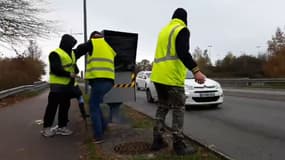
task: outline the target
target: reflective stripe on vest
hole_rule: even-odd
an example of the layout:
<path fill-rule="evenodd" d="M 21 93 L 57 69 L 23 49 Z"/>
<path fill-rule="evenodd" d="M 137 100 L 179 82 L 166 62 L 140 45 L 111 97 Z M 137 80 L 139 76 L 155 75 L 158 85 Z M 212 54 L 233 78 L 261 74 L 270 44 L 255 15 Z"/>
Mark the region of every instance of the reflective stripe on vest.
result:
<path fill-rule="evenodd" d="M 87 60 L 87 66 L 85 76 L 86 79 L 105 78 L 115 79 L 114 66 L 114 58 L 116 54 L 115 52 L 103 38 L 96 38 L 98 39 L 93 39 L 91 40 L 93 48 L 92 56 L 88 55 Z"/>
<path fill-rule="evenodd" d="M 73 51 L 72 52 L 71 57 L 63 50 L 61 48 L 57 48 L 54 52 L 58 54 L 60 58 L 61 64 L 65 72 L 66 71 L 72 73 L 74 73 L 74 67 L 76 62 L 75 61 L 75 55 Z M 50 81 L 49 79 L 50 84 L 56 84 L 65 85 L 69 84 L 71 78 L 67 77 L 58 76 L 50 72 Z"/>
<path fill-rule="evenodd" d="M 172 86 L 176 86 L 183 87 L 186 74 L 186 68 L 182 62 L 177 56 L 175 42 L 178 34 L 182 29 L 186 27 L 185 23 L 182 20 L 178 19 L 173 19 L 167 26 L 163 28 L 159 35 L 158 42 L 156 50 L 155 59 L 153 65 L 151 77 L 151 81 Z"/>
<path fill-rule="evenodd" d="M 176 26 L 171 30 L 170 35 L 168 39 L 168 43 L 167 48 L 166 56 L 161 58 L 156 58 L 155 57 L 154 62 L 157 63 L 169 60 L 176 60 L 178 59 L 177 55 L 171 56 L 171 52 L 170 54 L 172 45 L 171 40 L 172 40 L 174 31 L 181 25 L 178 25 Z"/>

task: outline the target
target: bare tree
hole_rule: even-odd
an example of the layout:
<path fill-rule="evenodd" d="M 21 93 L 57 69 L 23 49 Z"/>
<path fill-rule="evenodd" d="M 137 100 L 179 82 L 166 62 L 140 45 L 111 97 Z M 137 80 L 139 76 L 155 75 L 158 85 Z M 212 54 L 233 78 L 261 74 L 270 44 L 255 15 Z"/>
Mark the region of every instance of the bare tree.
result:
<path fill-rule="evenodd" d="M 38 45 L 36 41 L 30 40 L 29 42 L 29 46 L 28 46 L 26 51 L 24 51 L 24 55 L 33 59 L 40 59 L 41 55 L 42 55 L 42 51 Z"/>
<path fill-rule="evenodd" d="M 280 52 L 279 51 L 285 48 L 285 33 L 278 27 L 276 31 L 274 37 L 273 35 L 272 40 L 269 40 L 268 43 L 268 51 L 270 55 L 277 55 L 275 54 Z"/>
<path fill-rule="evenodd" d="M 36 37 L 46 37 L 50 33 L 51 29 L 50 25 L 52 21 L 41 19 L 40 15 L 46 11 L 43 8 L 37 7 L 41 5 L 38 3 L 44 3 L 44 1 L 42 0 L 1 0 L 0 3 L 0 42 L 9 43 L 9 44 L 14 43 L 20 42 L 24 40 L 28 40 L 32 39 Z"/>

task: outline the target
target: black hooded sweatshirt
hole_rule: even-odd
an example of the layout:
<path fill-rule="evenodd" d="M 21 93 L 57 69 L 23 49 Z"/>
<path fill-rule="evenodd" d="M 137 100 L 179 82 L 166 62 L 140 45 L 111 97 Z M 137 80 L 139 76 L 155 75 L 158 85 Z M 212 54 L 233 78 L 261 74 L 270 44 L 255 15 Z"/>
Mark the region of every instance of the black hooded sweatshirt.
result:
<path fill-rule="evenodd" d="M 176 49 L 177 55 L 186 67 L 194 73 L 200 70 L 198 68 L 196 63 L 193 59 L 189 51 L 190 45 L 189 41 L 190 39 L 190 31 L 187 29 L 189 28 L 184 28 L 177 34 L 175 45 L 176 43 Z M 187 26 L 187 13 L 184 9 L 180 8 L 177 8 L 173 14 L 172 19 L 176 18 L 181 20 L 184 21 Z"/>
<path fill-rule="evenodd" d="M 58 76 L 65 77 L 70 77 L 70 72 L 65 71 L 63 67 L 62 66 L 61 61 L 59 56 L 55 51 L 51 52 L 49 56 L 50 68 L 50 72 Z M 63 50 L 71 57 L 72 48 L 74 47 L 77 42 L 75 38 L 70 35 L 66 34 L 62 36 L 62 38 L 59 47 L 60 48 Z M 61 85 L 57 85 L 51 84 L 51 91 L 63 91 L 65 87 Z M 73 86 L 74 84 L 74 79 L 73 77 L 68 85 L 69 86 Z M 79 70 L 77 66 L 75 69 L 75 73 L 76 71 L 78 74 Z M 76 59 L 78 58 L 77 56 Z"/>

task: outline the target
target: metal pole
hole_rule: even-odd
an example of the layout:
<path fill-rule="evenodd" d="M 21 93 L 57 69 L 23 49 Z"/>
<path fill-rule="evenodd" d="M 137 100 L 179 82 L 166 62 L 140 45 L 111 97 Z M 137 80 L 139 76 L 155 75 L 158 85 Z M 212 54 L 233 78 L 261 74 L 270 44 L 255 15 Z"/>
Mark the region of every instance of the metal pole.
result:
<path fill-rule="evenodd" d="M 86 6 L 86 0 L 83 0 L 83 12 L 84 12 L 83 14 L 84 18 L 83 16 L 84 22 L 84 42 L 87 42 L 87 21 Z M 88 83 L 86 79 L 85 82 L 85 94 L 88 94 Z M 85 66 L 85 72 L 86 74 L 87 62 L 87 57 L 85 54 L 85 64 L 84 62 Z"/>

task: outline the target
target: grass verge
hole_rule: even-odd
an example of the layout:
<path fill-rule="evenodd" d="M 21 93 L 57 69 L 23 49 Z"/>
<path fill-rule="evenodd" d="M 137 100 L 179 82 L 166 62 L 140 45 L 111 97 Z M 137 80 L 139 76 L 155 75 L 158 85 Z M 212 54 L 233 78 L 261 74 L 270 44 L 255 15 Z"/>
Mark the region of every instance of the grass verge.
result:
<path fill-rule="evenodd" d="M 40 89 L 42 90 L 30 91 L 29 91 L 17 94 L 18 95 L 13 95 L 6 97 L 2 99 L 0 99 L 0 108 L 6 107 L 10 105 L 14 104 L 25 99 L 39 95 L 41 93 L 47 89 Z"/>
<path fill-rule="evenodd" d="M 162 151 L 156 152 L 151 152 L 147 154 L 125 155 L 119 155 L 115 153 L 113 154 L 105 153 L 101 146 L 105 144 L 97 145 L 93 143 L 92 144 L 92 140 L 87 140 L 85 144 L 86 151 L 87 155 L 85 160 L 142 160 L 225 160 L 222 158 L 217 156 L 206 148 L 199 145 L 194 142 L 188 141 L 192 145 L 197 149 L 197 153 L 193 155 L 185 156 L 177 156 L 172 150 L 172 148 Z M 127 118 L 132 129 L 136 129 L 138 128 L 141 133 L 145 140 L 151 143 L 152 138 L 151 134 L 143 135 L 147 131 L 152 134 L 153 121 L 152 119 L 128 107 L 124 106 L 121 109 L 122 115 Z M 107 104 L 102 106 L 104 113 L 108 112 L 108 108 Z M 123 143 L 127 141 L 126 137 L 120 141 Z M 109 151 L 113 149 L 112 146 Z M 126 129 L 124 132 L 128 132 Z M 120 137 L 120 135 L 117 136 Z"/>

